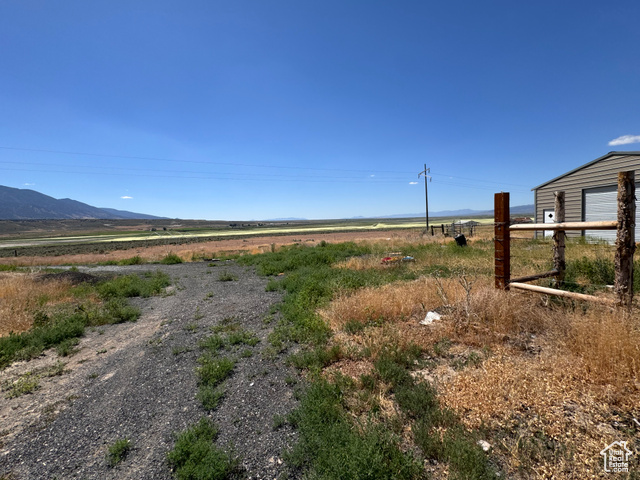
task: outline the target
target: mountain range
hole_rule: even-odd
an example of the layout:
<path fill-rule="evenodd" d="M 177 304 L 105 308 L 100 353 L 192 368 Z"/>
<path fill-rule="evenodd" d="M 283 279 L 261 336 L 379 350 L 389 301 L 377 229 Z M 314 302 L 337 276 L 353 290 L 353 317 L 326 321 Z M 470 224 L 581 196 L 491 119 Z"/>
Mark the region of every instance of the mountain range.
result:
<path fill-rule="evenodd" d="M 494 214 L 494 210 L 482 210 L 460 209 L 458 210 L 453 210 L 435 211 L 429 213 L 430 217 L 455 217 L 478 216 L 491 216 Z M 528 205 L 512 206 L 510 208 L 510 215 L 533 215 L 534 211 L 534 204 L 526 204 Z M 406 218 L 425 217 L 425 212 L 420 213 L 398 214 L 384 216 L 384 218 Z"/>
<path fill-rule="evenodd" d="M 100 208 L 67 198 L 61 199 L 56 199 L 33 190 L 0 186 L 0 219 L 7 220 L 52 219 L 155 219 L 164 218 L 155 216 L 108 208 Z"/>

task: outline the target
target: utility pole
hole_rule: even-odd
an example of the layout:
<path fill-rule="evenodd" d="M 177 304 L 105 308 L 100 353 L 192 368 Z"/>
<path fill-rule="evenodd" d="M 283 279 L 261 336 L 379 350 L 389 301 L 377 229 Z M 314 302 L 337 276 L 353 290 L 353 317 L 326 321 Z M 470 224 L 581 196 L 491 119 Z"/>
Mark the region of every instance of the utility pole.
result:
<path fill-rule="evenodd" d="M 425 213 L 426 219 L 426 230 L 430 229 L 429 228 L 429 221 L 428 198 L 428 187 L 427 189 L 428 180 L 431 181 L 431 177 L 426 174 L 430 173 L 430 169 L 427 169 L 426 164 L 424 164 L 424 170 L 417 175 L 419 179 L 421 175 L 424 175 L 425 185 L 425 195 L 426 215 Z"/>

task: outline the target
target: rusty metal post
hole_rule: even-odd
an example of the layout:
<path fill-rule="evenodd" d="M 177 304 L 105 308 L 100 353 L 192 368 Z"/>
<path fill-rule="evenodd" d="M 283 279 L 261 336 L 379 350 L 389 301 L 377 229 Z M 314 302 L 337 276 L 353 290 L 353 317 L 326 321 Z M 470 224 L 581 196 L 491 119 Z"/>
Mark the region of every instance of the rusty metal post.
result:
<path fill-rule="evenodd" d="M 565 254 L 565 230 L 555 230 L 553 236 L 554 269 L 558 271 L 557 278 L 558 287 L 562 285 L 564 280 L 566 267 Z M 565 191 L 554 191 L 555 201 L 555 219 L 556 223 L 565 223 Z"/>
<path fill-rule="evenodd" d="M 633 300 L 633 259 L 635 248 L 635 215 L 636 211 L 635 200 L 635 176 L 634 171 L 618 172 L 618 193 L 617 197 L 618 207 L 617 217 L 618 221 L 615 260 L 615 283 L 614 287 L 617 298 L 618 305 L 630 308 Z"/>
<path fill-rule="evenodd" d="M 509 196 L 508 192 L 495 193 L 494 199 L 495 253 L 495 288 L 508 290 L 510 278 L 510 234 L 509 229 L 510 219 Z"/>

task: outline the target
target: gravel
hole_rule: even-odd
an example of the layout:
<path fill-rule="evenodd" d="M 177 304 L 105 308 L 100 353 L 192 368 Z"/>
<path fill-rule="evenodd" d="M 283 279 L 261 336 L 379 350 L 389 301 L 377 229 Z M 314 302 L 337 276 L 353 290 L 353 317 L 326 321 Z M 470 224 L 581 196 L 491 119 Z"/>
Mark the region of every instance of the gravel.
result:
<path fill-rule="evenodd" d="M 296 406 L 292 383 L 298 374 L 284 363 L 284 356 L 269 351 L 267 337 L 275 322 L 267 322 L 269 307 L 280 299 L 280 293 L 265 291 L 266 279 L 256 276 L 253 270 L 230 262 L 218 262 L 212 267 L 206 263 L 80 268 L 84 272 L 93 274 L 142 272 L 160 270 L 169 274 L 174 281 L 169 295 L 132 300 L 144 313 L 136 323 L 107 326 L 88 332 L 79 345 L 81 351 L 66 360 L 68 372 L 59 377 L 43 378 L 41 388 L 37 392 L 9 400 L 2 398 L 0 412 L 0 474 L 12 479 L 173 479 L 166 457 L 174 445 L 175 433 L 198 421 L 204 415 L 209 415 L 220 429 L 217 444 L 239 456 L 246 478 L 276 478 L 286 471 L 282 458 L 283 452 L 296 442 L 296 433 L 288 424 L 274 429 L 274 416 L 284 416 Z M 207 413 L 197 400 L 196 360 L 200 353 L 197 341 L 211 334 L 209 327 L 231 319 L 258 336 L 260 343 L 228 353 L 238 360 L 233 375 L 224 383 L 225 397 L 215 411 Z M 110 444 L 127 437 L 134 446 L 124 461 L 111 468 L 106 457 Z M 2 373 L 6 379 L 59 360 L 52 351 L 32 362 L 16 364 Z M 219 281 L 222 271 L 230 273 L 237 281 Z M 252 357 L 240 355 L 251 347 Z"/>

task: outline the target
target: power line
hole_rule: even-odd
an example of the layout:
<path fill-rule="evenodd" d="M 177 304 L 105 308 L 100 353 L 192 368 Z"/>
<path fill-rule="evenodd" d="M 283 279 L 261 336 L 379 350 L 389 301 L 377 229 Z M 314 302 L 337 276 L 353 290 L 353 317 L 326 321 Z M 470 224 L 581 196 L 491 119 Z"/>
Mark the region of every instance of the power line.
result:
<path fill-rule="evenodd" d="M 80 175 L 115 176 L 140 177 L 147 178 L 169 178 L 177 180 L 182 179 L 221 180 L 256 181 L 264 183 L 264 179 L 260 175 L 256 175 L 255 178 L 249 178 L 245 175 L 235 174 L 227 174 L 230 175 L 237 175 L 237 177 L 199 176 L 158 175 L 151 173 L 126 173 L 104 172 L 71 172 L 63 170 L 59 170 L 41 169 L 37 170 L 17 168 L 0 168 L 0 170 L 9 171 L 22 171 L 40 173 L 63 173 L 67 174 L 72 173 Z M 317 180 L 308 179 L 309 177 L 298 179 L 293 178 L 281 179 L 278 177 L 269 181 L 316 183 L 343 183 L 348 184 L 359 183 L 368 184 L 399 183 L 399 180 L 387 181 L 383 180 L 351 179 Z"/>
<path fill-rule="evenodd" d="M 213 174 L 206 172 L 187 171 L 181 170 L 153 170 L 153 172 L 167 173 L 167 175 L 160 175 L 151 172 L 147 169 L 140 169 L 116 167 L 81 167 L 73 166 L 73 168 L 85 168 L 136 171 L 145 173 L 101 172 L 96 172 L 72 170 L 38 169 L 0 167 L 1 171 L 20 171 L 38 173 L 57 173 L 87 175 L 102 175 L 128 177 L 159 178 L 217 180 L 264 181 L 265 177 L 271 177 L 267 181 L 276 182 L 332 183 L 345 183 L 349 184 L 356 183 L 373 185 L 394 184 L 406 183 L 404 179 L 347 177 L 292 175 L 246 174 L 221 172 Z M 495 191 L 497 187 L 442 181 L 437 184 L 448 185 L 460 188 Z M 0 163 L 11 163 L 25 165 L 43 166 L 54 165 L 64 168 L 68 166 L 57 164 L 52 164 L 0 161 Z M 512 192 L 529 193 L 529 190 L 512 190 Z M 182 175 L 189 172 L 194 175 Z M 200 173 L 204 175 L 195 175 Z"/>
<path fill-rule="evenodd" d="M 87 156 L 106 158 L 168 162 L 238 167 L 282 169 L 316 171 L 361 173 L 371 175 L 375 173 L 412 176 L 412 173 L 403 171 L 344 169 L 292 166 L 253 164 L 196 160 L 172 159 L 156 157 L 104 154 L 88 152 L 77 152 L 56 150 L 0 146 L 0 149 L 6 150 L 45 153 L 64 155 Z M 492 190 L 506 186 L 529 187 L 525 185 L 477 179 L 441 173 L 432 173 L 431 175 L 475 182 L 471 184 L 442 180 L 437 183 L 475 189 Z M 312 178 L 324 178 L 344 180 L 360 183 L 389 183 L 389 175 L 382 179 L 371 177 L 365 180 L 361 180 L 357 177 L 351 177 L 324 175 L 313 175 Z M 68 165 L 30 162 L 17 162 L 3 161 L 2 163 L 13 163 L 60 167 L 67 168 Z M 258 174 L 262 177 L 269 176 L 279 179 L 284 177 L 295 178 L 302 182 L 303 176 Z M 181 173 L 203 173 L 207 174 L 210 172 L 163 170 L 154 169 L 155 171 Z M 148 169 L 136 169 L 128 167 L 108 167 L 114 169 L 125 169 L 135 171 L 148 171 Z M 107 168 L 105 167 L 79 166 L 68 166 L 72 168 Z M 143 176 L 163 178 L 165 177 L 149 174 Z M 235 175 L 232 173 L 221 172 L 217 175 Z M 68 173 L 48 170 L 48 173 Z M 229 179 L 227 178 L 205 177 L 209 179 Z M 246 179 L 247 174 L 243 173 L 241 179 Z M 201 178 L 199 177 L 184 177 L 180 178 Z M 8 169 L 3 169 L 17 171 L 20 169 Z M 401 181 L 399 177 L 393 180 Z M 21 171 L 30 171 L 23 168 Z"/>
<path fill-rule="evenodd" d="M 244 173 L 222 172 L 214 172 L 191 170 L 174 170 L 158 169 L 154 168 L 152 172 L 173 173 L 179 173 L 202 174 L 209 175 L 213 173 L 220 175 L 235 175 L 240 178 L 244 178 L 248 176 L 258 176 L 261 178 L 268 177 L 283 178 L 318 178 L 364 180 L 362 176 L 347 176 L 325 175 L 308 175 L 300 174 L 296 175 L 276 174 L 256 174 Z M 13 161 L 8 161 L 0 160 L 0 164 L 10 164 L 57 167 L 74 169 L 98 169 L 149 172 L 149 168 L 119 167 L 88 166 L 84 165 L 73 165 L 53 163 Z M 383 182 L 391 177 L 385 177 L 384 179 L 378 178 L 367 178 L 367 181 L 374 182 Z M 391 180 L 404 180 L 399 177 Z M 75 170 L 75 173 L 82 173 L 81 171 Z"/>
<path fill-rule="evenodd" d="M 221 162 L 194 160 L 174 159 L 163 158 L 121 155 L 103 154 L 83 152 L 55 151 L 55 150 L 22 148 L 1 146 L 0 149 L 9 150 L 59 154 L 69 155 L 92 156 L 106 158 L 114 158 L 134 160 L 145 160 L 160 161 L 180 163 L 190 163 L 235 166 L 258 168 L 293 169 L 300 170 L 325 171 L 339 171 L 348 172 L 371 173 L 371 170 L 342 169 L 292 166 L 263 165 L 259 164 L 249 164 L 229 162 Z M 412 172 L 401 172 L 395 171 L 375 170 L 376 173 L 410 174 Z"/>
<path fill-rule="evenodd" d="M 505 182 L 497 182 L 493 181 L 481 180 L 474 178 L 462 177 L 441 173 L 432 173 L 432 175 L 448 177 L 453 178 L 459 178 L 459 179 L 490 184 L 502 185 L 517 186 L 526 188 L 530 188 L 526 185 L 509 183 Z"/>

